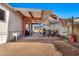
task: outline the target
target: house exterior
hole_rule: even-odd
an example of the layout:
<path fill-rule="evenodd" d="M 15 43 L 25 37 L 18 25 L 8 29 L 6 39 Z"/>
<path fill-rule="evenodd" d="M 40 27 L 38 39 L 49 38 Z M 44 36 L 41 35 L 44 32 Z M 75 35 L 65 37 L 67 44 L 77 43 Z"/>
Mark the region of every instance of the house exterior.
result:
<path fill-rule="evenodd" d="M 15 12 L 11 6 L 7 4 L 0 3 L 0 44 L 7 42 L 13 32 L 19 32 L 19 33 L 22 33 L 22 17 L 18 13 Z M 1 18 L 3 16 L 3 18 Z M 3 18 L 5 18 L 3 19 Z"/>
<path fill-rule="evenodd" d="M 68 29 L 66 25 L 68 25 L 64 23 L 68 23 L 66 21 L 68 20 L 66 20 L 62 18 L 63 19 L 59 18 L 60 17 L 54 14 L 52 14 L 49 18 L 49 20 L 51 24 L 51 28 L 54 30 L 58 30 L 60 36 L 63 36 L 67 38 L 68 36 Z"/>
<path fill-rule="evenodd" d="M 74 18 L 73 22 L 74 28 L 73 27 L 74 30 L 75 42 L 79 42 L 79 16 L 78 18 Z M 70 42 L 71 41 L 72 31 L 72 19 L 69 19 L 69 20 L 68 24 L 69 22 L 68 32 L 69 36 L 68 34 L 69 37 Z"/>
<path fill-rule="evenodd" d="M 43 10 L 35 9 L 21 8 L 14 8 L 9 5 L 10 4 L 1 3 L 0 6 L 0 44 L 5 43 L 10 40 L 14 38 L 13 35 L 16 35 L 15 33 L 19 34 L 18 35 L 22 35 L 20 34 L 25 35 L 25 31 L 26 29 L 31 30 L 32 30 L 32 28 L 33 26 L 31 25 L 36 24 L 41 24 L 42 25 L 43 24 L 48 26 L 45 28 L 51 28 L 49 29 L 53 30 L 51 29 L 58 30 L 60 35 L 63 36 L 63 35 L 67 37 L 67 33 L 68 29 L 67 27 L 63 26 L 63 24 L 61 24 L 60 18 L 51 11 L 49 10 Z M 26 28 L 26 26 L 27 24 L 29 28 Z"/>
<path fill-rule="evenodd" d="M 13 33 L 16 33 L 23 34 L 24 36 L 26 28 L 26 24 L 28 24 L 29 28 L 30 31 L 32 27 L 32 24 L 39 23 L 40 20 L 43 24 L 44 23 L 46 22 L 42 20 L 46 19 L 45 20 L 47 21 L 48 18 L 45 18 L 47 16 L 48 17 L 48 15 L 52 12 L 48 11 L 44 11 L 35 9 L 19 8 L 14 8 L 12 7 L 8 4 L 4 3 L 0 3 L 0 44 L 5 43 L 11 39 L 13 39 Z"/>
<path fill-rule="evenodd" d="M 63 36 L 67 38 L 68 40 L 69 38 L 69 23 L 68 19 L 62 19 L 64 18 L 60 19 L 60 26 L 59 24 L 60 28 L 60 32 L 61 36 Z"/>
<path fill-rule="evenodd" d="M 77 40 L 78 43 L 79 41 L 79 18 L 75 18 L 74 20 L 74 24 L 75 26 L 74 28 L 75 32 L 74 30 Z"/>

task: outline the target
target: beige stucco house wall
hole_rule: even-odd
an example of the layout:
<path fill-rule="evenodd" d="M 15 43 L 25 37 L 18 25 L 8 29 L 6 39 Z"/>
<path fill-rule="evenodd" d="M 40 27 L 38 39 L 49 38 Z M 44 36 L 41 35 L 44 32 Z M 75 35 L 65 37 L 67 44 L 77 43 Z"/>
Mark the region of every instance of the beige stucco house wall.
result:
<path fill-rule="evenodd" d="M 15 33 L 16 32 L 21 34 L 22 32 L 22 16 L 21 16 L 17 14 L 13 11 L 10 10 L 9 13 L 9 21 L 8 30 L 10 39 L 12 39 L 12 33 Z"/>
<path fill-rule="evenodd" d="M 0 21 L 0 44 L 5 43 L 7 41 L 8 33 L 8 27 L 9 15 L 9 10 L 5 8 L 1 3 L 0 5 L 0 9 L 4 10 L 5 12 L 5 20 L 4 21 Z"/>
<path fill-rule="evenodd" d="M 22 17 L 18 14 L 7 4 L 0 4 L 0 9 L 4 10 L 5 12 L 5 21 L 0 21 L 0 44 L 7 42 L 9 38 L 9 35 L 10 37 L 13 32 L 20 32 L 21 34 L 22 30 Z"/>

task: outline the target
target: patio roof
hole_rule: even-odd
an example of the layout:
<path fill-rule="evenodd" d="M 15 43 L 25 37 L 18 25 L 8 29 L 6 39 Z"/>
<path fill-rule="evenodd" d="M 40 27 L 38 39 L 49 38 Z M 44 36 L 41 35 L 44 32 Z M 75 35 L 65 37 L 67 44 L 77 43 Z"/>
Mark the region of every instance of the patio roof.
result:
<path fill-rule="evenodd" d="M 22 15 L 23 15 L 29 18 L 33 23 L 37 23 L 42 22 L 43 23 L 47 23 L 47 22 L 49 19 L 50 14 L 52 14 L 52 11 L 50 10 L 46 10 L 34 9 L 22 8 L 14 8 L 14 10 Z M 39 20 L 41 21 L 38 21 Z"/>
<path fill-rule="evenodd" d="M 49 22 L 52 24 L 56 24 L 60 22 L 59 19 L 56 18 L 59 17 L 55 15 L 55 17 L 52 13 L 52 16 L 49 17 Z"/>
<path fill-rule="evenodd" d="M 42 10 L 33 9 L 23 8 L 14 8 L 15 11 L 19 11 L 20 12 L 27 17 L 32 17 L 30 16 L 34 17 L 41 18 L 41 12 Z"/>

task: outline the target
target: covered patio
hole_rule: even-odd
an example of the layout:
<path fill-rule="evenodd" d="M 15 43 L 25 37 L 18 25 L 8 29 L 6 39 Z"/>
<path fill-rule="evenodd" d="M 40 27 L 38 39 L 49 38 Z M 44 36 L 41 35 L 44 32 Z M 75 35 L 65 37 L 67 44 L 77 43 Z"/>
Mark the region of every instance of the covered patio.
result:
<path fill-rule="evenodd" d="M 22 32 L 25 35 L 25 31 L 27 30 L 27 31 L 30 31 L 30 32 L 35 31 L 38 32 L 38 30 L 34 30 L 35 28 L 34 28 L 35 26 L 40 27 L 41 25 L 43 26 L 44 24 L 48 24 L 49 15 L 53 12 L 49 10 L 39 10 L 39 9 L 27 9 L 27 8 L 25 8 L 23 9 L 23 8 L 15 8 L 14 10 L 19 13 L 19 14 L 22 15 Z M 42 25 L 43 24 L 43 25 Z M 38 25 L 38 26 L 37 25 Z M 37 29 L 38 29 L 38 28 Z"/>

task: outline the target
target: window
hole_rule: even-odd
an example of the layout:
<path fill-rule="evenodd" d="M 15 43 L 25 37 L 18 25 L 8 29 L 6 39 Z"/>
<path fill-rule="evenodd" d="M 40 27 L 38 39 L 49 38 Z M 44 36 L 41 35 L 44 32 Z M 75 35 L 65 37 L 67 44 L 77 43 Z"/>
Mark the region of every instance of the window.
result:
<path fill-rule="evenodd" d="M 1 9 L 0 10 L 0 20 L 3 21 L 5 20 L 5 11 Z"/>

